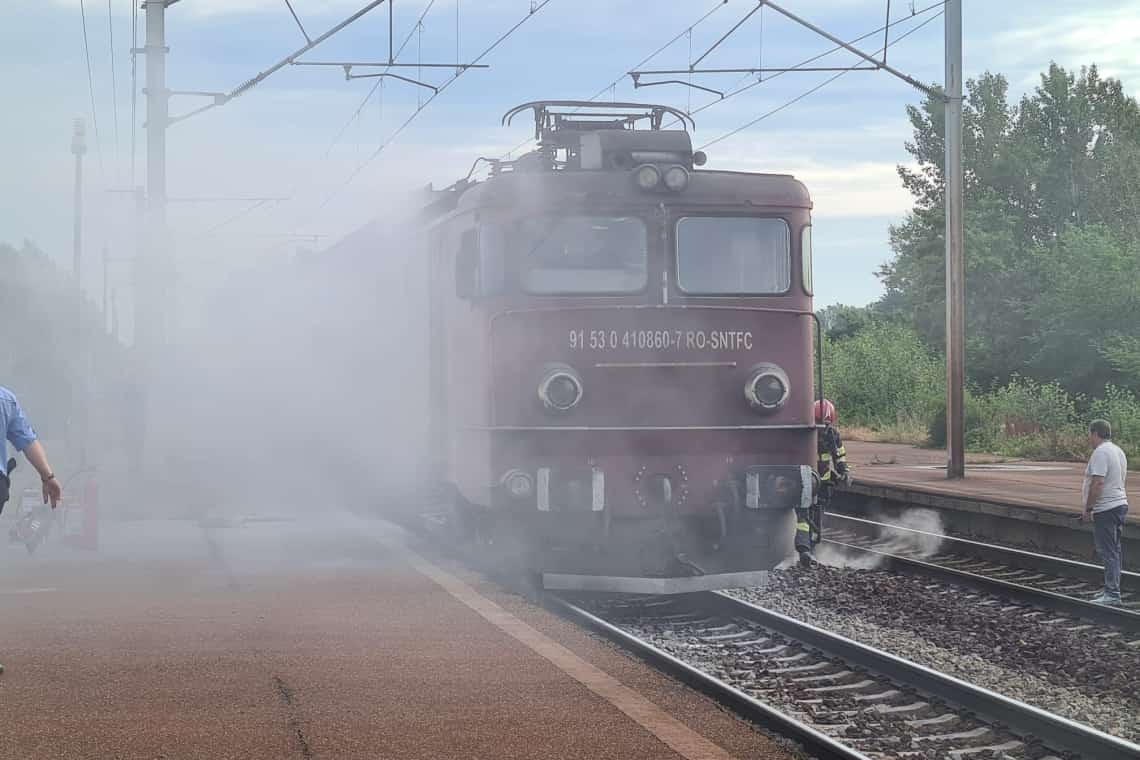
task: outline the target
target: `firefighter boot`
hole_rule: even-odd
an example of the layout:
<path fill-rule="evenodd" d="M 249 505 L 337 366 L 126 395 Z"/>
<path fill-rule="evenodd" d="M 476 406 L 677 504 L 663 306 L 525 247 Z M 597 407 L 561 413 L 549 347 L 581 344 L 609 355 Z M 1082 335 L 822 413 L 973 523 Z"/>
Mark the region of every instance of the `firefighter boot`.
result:
<path fill-rule="evenodd" d="M 810 567 L 814 562 L 812 555 L 811 528 L 807 509 L 797 507 L 795 511 L 796 522 L 795 547 L 799 555 L 799 562 L 802 567 Z"/>

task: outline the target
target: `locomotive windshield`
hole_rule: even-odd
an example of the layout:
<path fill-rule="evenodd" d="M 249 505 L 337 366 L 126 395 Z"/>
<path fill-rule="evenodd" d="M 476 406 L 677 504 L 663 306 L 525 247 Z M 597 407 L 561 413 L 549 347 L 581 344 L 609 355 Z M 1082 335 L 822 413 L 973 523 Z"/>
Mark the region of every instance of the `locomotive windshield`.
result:
<path fill-rule="evenodd" d="M 647 282 L 647 234 L 644 221 L 638 217 L 584 216 L 547 216 L 524 219 L 511 233 L 511 247 L 520 265 L 522 286 L 526 291 L 537 294 L 629 293 L 642 290 Z"/>
<path fill-rule="evenodd" d="M 734 217 L 687 217 L 679 220 L 676 230 L 676 254 L 678 287 L 686 293 L 700 295 L 773 295 L 786 293 L 791 283 L 790 236 L 788 224 L 780 218 Z"/>

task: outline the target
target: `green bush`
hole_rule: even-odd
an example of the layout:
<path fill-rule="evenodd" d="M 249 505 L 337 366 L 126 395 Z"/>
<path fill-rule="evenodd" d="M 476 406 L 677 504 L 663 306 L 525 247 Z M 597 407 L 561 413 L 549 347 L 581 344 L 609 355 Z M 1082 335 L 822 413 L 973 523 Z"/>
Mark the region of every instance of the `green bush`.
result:
<path fill-rule="evenodd" d="M 990 399 L 967 391 L 965 398 L 965 442 L 967 447 L 974 450 L 992 451 L 1001 429 L 993 423 L 993 419 L 990 409 Z M 944 398 L 928 418 L 927 429 L 928 445 L 937 448 L 946 447 L 946 406 Z"/>
<path fill-rule="evenodd" d="M 1124 449 L 1133 467 L 1140 467 L 1140 402 L 1130 391 L 1110 385 L 1105 390 L 1104 398 L 1089 400 L 1082 396 L 1073 397 L 1056 383 L 1042 384 L 1016 376 L 1010 383 L 984 395 L 968 393 L 966 408 L 966 445 L 970 450 L 990 452 L 1012 457 L 1043 460 L 1082 460 L 1088 456 L 1087 425 L 1092 418 L 1107 418 L 1113 426 L 1115 442 Z M 931 446 L 945 446 L 945 408 L 943 404 L 930 419 L 928 430 Z"/>
<path fill-rule="evenodd" d="M 1008 384 L 990 393 L 989 408 L 991 420 L 1001 426 L 1003 432 L 1009 427 L 1017 436 L 1019 428 L 1024 431 L 1019 434 L 1036 433 L 1036 430 L 1024 430 L 1025 427 L 1038 427 L 1044 435 L 1061 435 L 1079 425 L 1078 404 L 1084 401 L 1082 397 L 1074 398 L 1057 383 L 1042 384 L 1030 379 L 1015 375 Z"/>
<path fill-rule="evenodd" d="M 826 340 L 824 348 L 825 393 L 836 404 L 844 424 L 864 426 L 877 430 L 917 421 L 922 426 L 944 396 L 944 372 L 942 360 L 930 352 L 913 329 L 896 324 L 871 323 L 850 337 L 838 341 Z"/>
<path fill-rule="evenodd" d="M 917 439 L 925 429 L 930 446 L 945 447 L 945 372 L 943 358 L 928 349 L 914 329 L 897 323 L 870 320 L 854 333 L 840 339 L 824 338 L 825 394 L 837 404 L 841 425 L 866 428 L 891 440 Z M 1022 458 L 1080 460 L 1088 456 L 1087 423 L 1098 416 L 1112 422 L 1115 442 L 1125 450 L 1133 467 L 1140 468 L 1140 399 L 1127 389 L 1108 384 L 1102 397 L 1090 399 L 1082 395 L 1073 396 L 1057 382 L 1043 383 L 1016 375 L 1006 384 L 986 392 L 968 388 L 966 395 L 966 444 L 969 449 Z"/>
<path fill-rule="evenodd" d="M 1047 434 L 1041 433 L 1032 433 L 1003 437 L 996 448 L 996 453 L 1015 458 L 1038 460 L 1082 461 L 1090 454 L 1087 440 L 1087 434 L 1074 427 L 1061 432 Z"/>

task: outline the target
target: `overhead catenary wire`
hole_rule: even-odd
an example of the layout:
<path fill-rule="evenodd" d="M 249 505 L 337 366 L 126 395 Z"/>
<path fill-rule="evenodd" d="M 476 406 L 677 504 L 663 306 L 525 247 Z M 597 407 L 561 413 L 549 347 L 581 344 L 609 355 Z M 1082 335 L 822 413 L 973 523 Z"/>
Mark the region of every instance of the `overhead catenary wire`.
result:
<path fill-rule="evenodd" d="M 680 32 L 640 61 L 624 71 L 619 77 L 603 87 L 587 100 L 592 101 L 619 83 L 628 75 L 628 71 L 637 69 L 653 59 L 687 35 L 691 34 L 692 30 L 710 17 L 727 4 L 728 0 L 718 0 L 712 8 L 696 20 L 684 28 Z"/>
<path fill-rule="evenodd" d="M 268 203 L 274 199 L 260 199 L 247 207 L 225 219 L 204 232 L 199 237 L 204 238 L 212 236 L 224 228 L 247 216 L 256 210 Z"/>
<path fill-rule="evenodd" d="M 889 47 L 889 41 L 890 21 L 891 9 L 890 0 L 886 0 L 886 18 L 884 28 L 883 57 L 883 62 L 885 65 L 887 58 L 887 50 Z"/>
<path fill-rule="evenodd" d="M 831 48 L 791 66 L 788 70 L 773 73 L 766 79 L 761 79 L 728 92 L 722 99 L 712 101 L 692 111 L 690 115 L 700 113 L 759 85 L 806 66 L 830 55 L 843 50 L 842 46 L 836 45 Z M 906 22 L 913 18 L 923 15 L 945 5 L 945 0 L 938 1 L 914 12 L 910 17 L 901 19 L 889 23 L 848 41 L 848 44 L 854 44 L 867 39 L 885 30 L 888 25 L 892 27 Z"/>
<path fill-rule="evenodd" d="M 101 176 L 106 180 L 97 115 L 93 74 L 91 63 L 86 20 L 85 6 L 84 1 L 80 0 L 81 20 L 89 88 L 91 115 Z"/>
<path fill-rule="evenodd" d="M 698 114 L 783 75 L 803 68 L 816 61 L 843 50 L 842 45 L 835 46 L 802 61 L 784 70 L 773 73 L 766 79 L 760 79 L 727 92 L 724 96 L 697 108 L 690 112 L 690 116 Z M 906 22 L 942 7 L 946 4 L 944 0 L 939 1 L 915 11 L 909 16 L 889 23 L 850 40 L 846 44 L 855 44 L 883 32 L 887 26 L 893 27 Z M 669 126 L 676 124 L 678 120 L 674 120 Z M 936 18 L 942 14 L 938 14 L 931 18 Z M 846 70 L 839 73 L 847 73 Z"/>
<path fill-rule="evenodd" d="M 379 77 L 354 111 L 352 115 L 338 131 L 322 155 L 322 158 L 328 158 L 332 151 L 339 143 L 347 131 L 361 114 L 384 80 L 383 76 Z M 424 19 L 437 0 L 430 0 L 397 51 L 390 57 L 393 62 L 397 60 L 420 28 Z M 389 69 L 385 68 L 383 73 L 387 73 Z"/>
<path fill-rule="evenodd" d="M 857 69 L 861 64 L 857 63 L 851 67 L 835 74 L 796 96 L 750 121 L 701 146 L 698 150 L 703 150 L 735 135 L 774 115 L 811 95 L 852 71 Z M 883 54 L 886 55 L 886 47 L 896 45 L 943 15 L 942 10 L 890 42 L 883 50 Z M 876 30 L 875 35 L 880 30 Z"/>
<path fill-rule="evenodd" d="M 295 13 L 291 3 L 285 2 L 288 8 L 306 40 L 307 44 L 241 84 L 228 93 L 204 92 L 186 93 L 213 96 L 214 102 L 182 116 L 169 120 L 168 124 L 184 120 L 209 109 L 228 103 L 255 88 L 279 70 L 295 62 L 297 58 L 356 22 L 376 7 L 382 4 L 386 0 L 370 0 L 354 13 L 316 37 L 310 37 Z M 204 234 L 209 235 L 234 222 L 274 199 L 261 199 L 249 207 L 216 225 Z M 136 8 L 133 30 L 135 47 L 132 52 L 137 55 L 137 10 Z M 132 86 L 132 112 L 134 109 L 134 86 Z M 166 0 L 167 6 L 178 0 Z M 136 72 L 132 66 L 132 79 Z M 132 145 L 132 165 L 134 159 Z"/>
<path fill-rule="evenodd" d="M 313 42 L 305 29 L 290 0 L 285 0 L 285 3 L 289 11 L 306 41 L 310 43 Z"/>
<path fill-rule="evenodd" d="M 227 102 L 232 100 L 249 91 L 264 81 L 274 73 L 284 67 L 293 63 L 297 58 L 357 21 L 383 2 L 385 0 L 373 0 L 353 14 L 314 39 L 310 40 L 307 44 L 240 85 L 224 96 Z"/>
<path fill-rule="evenodd" d="M 315 210 L 319 213 L 373 161 L 377 159 L 407 128 L 418 116 L 468 69 L 463 69 L 458 71 L 442 84 L 428 99 L 418 106 L 404 122 L 362 162 L 340 183 L 330 192 Z M 475 65 L 492 52 L 530 19 L 554 0 L 541 0 L 541 2 L 535 2 L 527 14 L 512 26 L 470 62 Z"/>

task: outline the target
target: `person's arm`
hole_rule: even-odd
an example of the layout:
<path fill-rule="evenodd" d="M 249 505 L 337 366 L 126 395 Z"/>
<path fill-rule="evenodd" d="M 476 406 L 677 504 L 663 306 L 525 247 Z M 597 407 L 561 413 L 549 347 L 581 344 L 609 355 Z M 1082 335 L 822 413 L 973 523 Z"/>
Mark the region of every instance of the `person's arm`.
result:
<path fill-rule="evenodd" d="M 829 463 L 842 480 L 847 477 L 846 451 L 837 429 L 828 424 L 823 433 L 823 439 L 826 452 L 821 458 Z"/>
<path fill-rule="evenodd" d="M 1092 515 L 1093 509 L 1103 490 L 1105 479 L 1103 475 L 1089 475 L 1089 483 L 1088 494 L 1084 508 L 1084 514 L 1087 516 Z"/>
<path fill-rule="evenodd" d="M 1107 474 L 1108 462 L 1103 447 L 1098 447 L 1091 455 L 1086 475 L 1088 479 L 1089 485 L 1081 521 L 1087 521 L 1092 517 L 1093 509 L 1103 490 L 1105 478 Z"/>
<path fill-rule="evenodd" d="M 848 466 L 846 458 L 847 452 L 840 435 L 837 429 L 832 428 L 833 434 L 833 455 L 836 469 L 840 476 L 844 478 L 848 477 Z"/>
<path fill-rule="evenodd" d="M 47 458 L 46 452 L 38 440 L 34 440 L 25 448 L 23 452 L 28 461 L 40 475 L 42 483 L 42 492 L 44 504 L 50 500 L 52 508 L 56 507 L 62 495 L 62 489 L 52 470 Z"/>
<path fill-rule="evenodd" d="M 42 483 L 42 492 L 44 503 L 50 502 L 54 510 L 62 495 L 62 490 L 52 471 L 44 449 L 18 403 L 10 399 L 8 427 L 4 434 L 17 450 L 23 452 L 27 460 L 39 473 Z"/>

